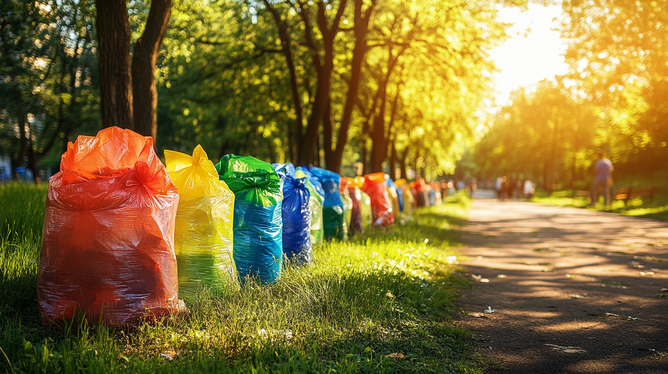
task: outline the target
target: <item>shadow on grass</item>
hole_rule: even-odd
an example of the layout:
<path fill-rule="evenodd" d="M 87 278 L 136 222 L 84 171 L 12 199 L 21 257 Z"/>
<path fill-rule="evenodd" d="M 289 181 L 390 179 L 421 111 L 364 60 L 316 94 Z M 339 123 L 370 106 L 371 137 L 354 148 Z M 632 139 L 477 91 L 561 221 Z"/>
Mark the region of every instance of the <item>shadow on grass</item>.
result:
<path fill-rule="evenodd" d="M 0 358 L 0 372 L 152 372 L 179 373 L 202 372 L 291 372 L 417 372 L 434 373 L 479 371 L 480 363 L 465 345 L 470 334 L 448 323 L 454 314 L 457 291 L 467 283 L 440 262 L 434 253 L 444 254 L 457 239 L 458 233 L 452 228 L 465 223 L 466 200 L 454 200 L 453 204 L 421 209 L 415 213 L 415 219 L 394 227 L 388 233 L 372 232 L 347 242 L 327 244 L 315 249 L 316 263 L 310 267 L 287 267 L 276 286 L 259 286 L 249 283 L 237 293 L 223 297 L 203 295 L 195 300 L 186 300 L 190 311 L 186 317 L 171 317 L 159 324 L 145 324 L 131 331 L 122 331 L 100 326 L 96 328 L 78 326 L 74 333 L 57 334 L 41 327 L 37 311 L 36 286 L 39 239 L 23 245 L 4 242 L 0 256 L 11 259 L 11 272 L 4 272 L 0 282 L 3 300 L 0 304 L 0 344 L 8 359 Z"/>

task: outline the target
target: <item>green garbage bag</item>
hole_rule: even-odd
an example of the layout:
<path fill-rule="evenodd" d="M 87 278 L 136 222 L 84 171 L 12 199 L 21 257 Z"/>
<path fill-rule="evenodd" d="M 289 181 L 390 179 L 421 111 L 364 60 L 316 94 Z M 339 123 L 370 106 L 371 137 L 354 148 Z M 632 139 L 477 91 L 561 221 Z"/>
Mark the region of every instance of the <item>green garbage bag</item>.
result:
<path fill-rule="evenodd" d="M 250 156 L 238 156 L 229 154 L 224 156 L 216 166 L 217 171 L 219 176 L 235 194 L 233 229 L 234 247 L 233 255 L 239 276 L 243 282 L 248 276 L 258 276 L 261 281 L 267 283 L 273 283 L 280 274 L 283 259 L 282 230 L 282 204 L 283 196 L 280 179 L 271 164 L 259 160 Z"/>

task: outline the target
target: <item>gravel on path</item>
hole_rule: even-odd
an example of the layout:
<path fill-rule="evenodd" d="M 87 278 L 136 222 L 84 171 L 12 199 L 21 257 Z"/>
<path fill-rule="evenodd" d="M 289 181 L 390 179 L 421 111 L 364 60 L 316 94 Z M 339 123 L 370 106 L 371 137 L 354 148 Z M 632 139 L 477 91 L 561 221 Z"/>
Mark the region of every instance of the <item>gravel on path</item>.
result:
<path fill-rule="evenodd" d="M 576 208 L 551 206 L 514 200 L 502 202 L 496 200 L 489 191 L 478 191 L 471 209 L 468 225 L 462 228 L 464 275 L 474 280 L 474 289 L 463 291 L 459 305 L 465 312 L 458 325 L 473 331 L 476 350 L 491 361 L 488 372 L 517 373 L 668 373 L 668 293 L 661 290 L 668 287 L 668 223 Z"/>

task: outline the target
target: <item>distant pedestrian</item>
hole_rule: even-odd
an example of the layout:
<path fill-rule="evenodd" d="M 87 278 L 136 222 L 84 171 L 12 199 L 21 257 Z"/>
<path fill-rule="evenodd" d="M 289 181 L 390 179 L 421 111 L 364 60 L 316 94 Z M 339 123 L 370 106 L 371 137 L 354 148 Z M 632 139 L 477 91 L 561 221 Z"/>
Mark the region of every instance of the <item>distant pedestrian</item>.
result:
<path fill-rule="evenodd" d="M 604 202 L 605 207 L 608 207 L 610 202 L 610 190 L 609 181 L 611 178 L 614 168 L 610 160 L 605 159 L 606 153 L 602 151 L 598 154 L 599 158 L 594 167 L 595 179 L 591 191 L 591 206 L 595 207 L 598 199 L 598 194 L 601 189 L 603 190 Z"/>
<path fill-rule="evenodd" d="M 535 190 L 532 182 L 528 179 L 527 178 L 524 182 L 523 189 L 523 193 L 525 198 L 530 199 L 533 197 L 534 193 Z"/>

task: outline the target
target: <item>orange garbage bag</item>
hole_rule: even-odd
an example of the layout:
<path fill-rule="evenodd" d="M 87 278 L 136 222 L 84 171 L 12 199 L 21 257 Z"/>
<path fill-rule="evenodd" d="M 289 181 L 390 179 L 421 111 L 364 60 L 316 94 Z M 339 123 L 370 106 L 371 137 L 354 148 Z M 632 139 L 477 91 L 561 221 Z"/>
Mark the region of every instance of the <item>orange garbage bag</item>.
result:
<path fill-rule="evenodd" d="M 368 194 L 370 198 L 373 217 L 373 225 L 378 226 L 386 226 L 394 223 L 394 217 L 392 203 L 387 190 L 387 185 L 385 182 L 385 175 L 382 171 L 375 173 L 364 175 L 365 181 L 361 189 Z"/>
<path fill-rule="evenodd" d="M 142 136 L 129 130 L 113 127 L 102 130 L 95 137 L 79 136 L 74 144 L 70 143 L 61 160 L 61 171 L 50 178 L 49 183 L 37 288 L 40 315 L 43 323 L 48 325 L 81 316 L 94 323 L 101 322 L 111 326 L 136 326 L 143 317 L 159 317 L 179 310 L 177 268 L 173 242 L 178 200 L 177 190 L 154 151 L 152 138 Z"/>

